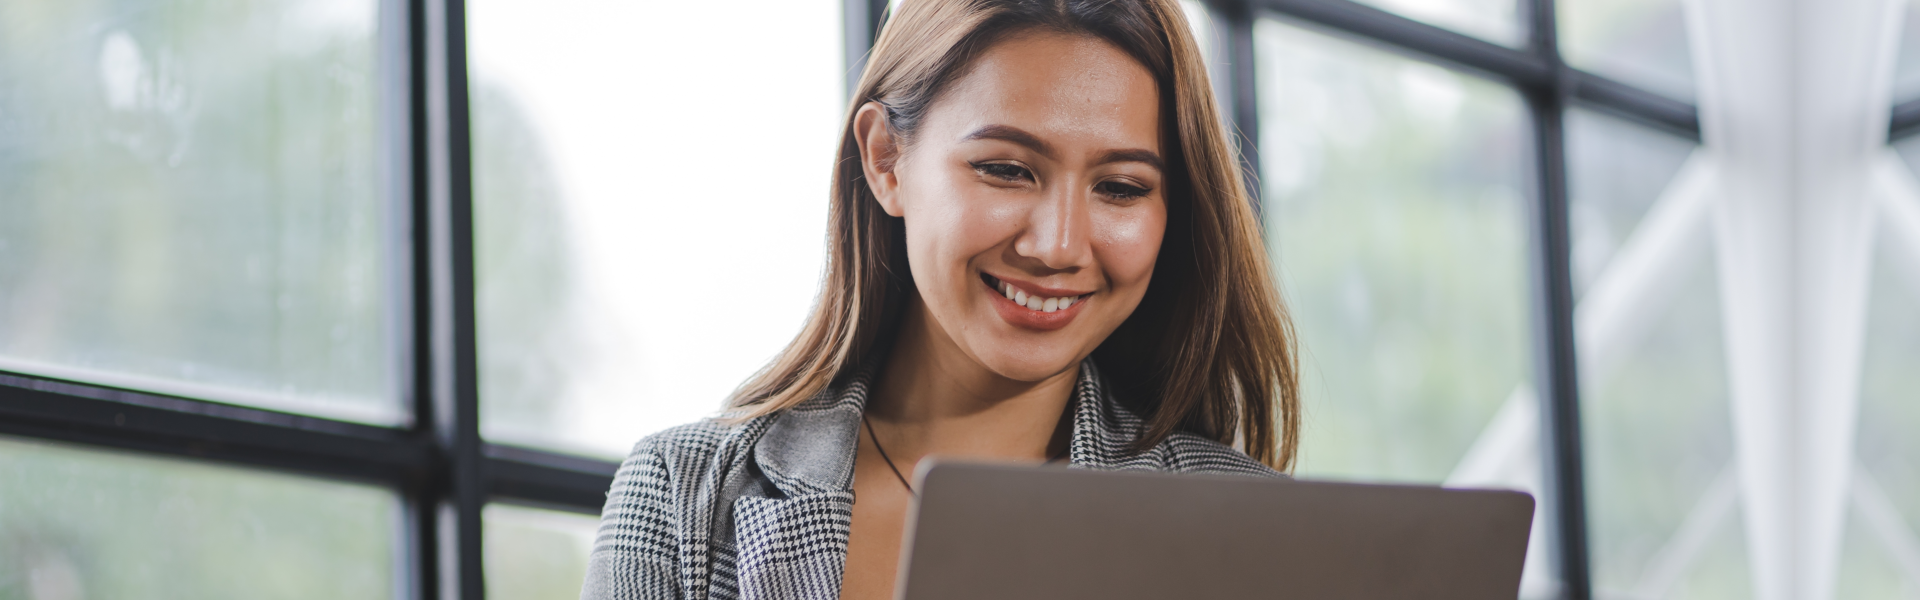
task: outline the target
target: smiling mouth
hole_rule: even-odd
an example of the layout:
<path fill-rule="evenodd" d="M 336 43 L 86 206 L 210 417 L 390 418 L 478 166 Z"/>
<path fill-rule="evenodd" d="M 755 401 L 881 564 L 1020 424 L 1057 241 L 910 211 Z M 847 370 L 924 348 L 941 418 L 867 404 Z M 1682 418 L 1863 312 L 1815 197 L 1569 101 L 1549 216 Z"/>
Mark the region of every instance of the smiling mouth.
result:
<path fill-rule="evenodd" d="M 1045 297 L 1029 294 L 990 275 L 981 273 L 982 280 L 989 288 L 997 291 L 1015 304 L 1034 312 L 1049 313 L 1067 309 L 1084 300 L 1092 294 L 1085 294 L 1067 297 Z"/>

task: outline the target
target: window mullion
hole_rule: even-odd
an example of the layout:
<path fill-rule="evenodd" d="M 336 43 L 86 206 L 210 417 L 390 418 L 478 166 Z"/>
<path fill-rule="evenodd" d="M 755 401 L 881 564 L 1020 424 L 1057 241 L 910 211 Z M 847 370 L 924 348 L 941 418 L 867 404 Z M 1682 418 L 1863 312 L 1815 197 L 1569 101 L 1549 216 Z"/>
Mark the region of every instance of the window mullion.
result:
<path fill-rule="evenodd" d="M 425 376 L 419 411 L 441 454 L 440 472 L 430 500 L 434 516 L 421 530 L 432 529 L 438 598 L 483 599 L 481 512 L 487 495 L 478 422 L 473 223 L 464 4 L 461 0 L 422 0 L 426 5 L 427 103 L 428 191 L 425 204 L 427 275 L 425 284 L 427 344 L 422 345 Z"/>
<path fill-rule="evenodd" d="M 1383 44 L 1388 47 L 1428 60 L 1439 60 L 1508 79 L 1519 85 L 1538 85 L 1550 79 L 1555 73 L 1536 53 L 1512 48 L 1409 18 L 1350 0 L 1247 0 L 1257 7 L 1301 21 Z"/>
<path fill-rule="evenodd" d="M 1254 9 L 1247 0 L 1209 0 L 1206 4 L 1212 20 L 1216 23 L 1214 33 L 1220 40 L 1214 44 L 1216 51 L 1222 53 L 1227 68 L 1222 74 L 1228 80 L 1220 107 L 1225 113 L 1226 125 L 1240 156 L 1249 199 L 1258 215 L 1261 208 L 1259 183 L 1261 166 L 1258 148 L 1259 138 L 1256 56 L 1253 28 L 1256 17 Z"/>
<path fill-rule="evenodd" d="M 1547 483 L 1547 512 L 1555 528 L 1552 537 L 1562 598 L 1586 600 L 1592 597 L 1587 533 L 1574 332 L 1569 207 L 1564 134 L 1564 110 L 1573 88 L 1574 74 L 1559 57 L 1553 0 L 1523 0 L 1530 29 L 1529 50 L 1552 70 L 1544 85 L 1526 86 L 1525 90 L 1534 125 L 1536 156 L 1536 186 L 1530 223 L 1532 246 L 1535 367 L 1543 435 L 1543 466 Z"/>
<path fill-rule="evenodd" d="M 433 249 L 429 226 L 434 186 L 440 185 L 431 166 L 444 148 L 434 135 L 444 128 L 442 111 L 434 104 L 446 94 L 433 75 L 444 68 L 444 59 L 439 56 L 439 27 L 429 21 L 441 12 L 429 7 L 433 0 L 405 0 L 408 16 L 408 61 L 410 161 L 408 265 L 412 268 L 407 278 L 411 312 L 409 352 L 404 353 L 405 371 L 413 376 L 409 386 L 415 436 L 434 449 L 435 411 L 435 385 L 433 353 Z M 440 454 L 435 452 L 435 459 L 424 475 L 404 488 L 407 549 L 405 571 L 408 591 L 414 600 L 440 599 L 438 506 L 442 487 Z"/>
<path fill-rule="evenodd" d="M 864 69 L 867 54 L 877 39 L 879 28 L 885 21 L 889 7 L 889 0 L 843 0 L 846 75 L 845 88 L 850 99 Z"/>
<path fill-rule="evenodd" d="M 1895 105 L 1892 109 L 1892 113 L 1889 123 L 1889 141 L 1896 141 L 1906 138 L 1920 131 L 1920 100 L 1912 100 Z"/>

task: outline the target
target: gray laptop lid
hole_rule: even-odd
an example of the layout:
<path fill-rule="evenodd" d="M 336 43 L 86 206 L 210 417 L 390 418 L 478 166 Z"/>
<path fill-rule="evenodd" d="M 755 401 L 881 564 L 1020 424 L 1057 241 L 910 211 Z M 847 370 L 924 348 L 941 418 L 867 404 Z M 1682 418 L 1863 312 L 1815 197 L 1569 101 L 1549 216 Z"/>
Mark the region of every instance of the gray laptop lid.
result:
<path fill-rule="evenodd" d="M 1102 598 L 1118 600 L 1205 597 L 1393 600 L 1515 599 L 1534 509 L 1532 496 L 1517 492 L 1287 481 L 1242 477 L 1099 472 L 1046 467 L 937 462 L 921 470 L 897 596 L 905 600 Z"/>

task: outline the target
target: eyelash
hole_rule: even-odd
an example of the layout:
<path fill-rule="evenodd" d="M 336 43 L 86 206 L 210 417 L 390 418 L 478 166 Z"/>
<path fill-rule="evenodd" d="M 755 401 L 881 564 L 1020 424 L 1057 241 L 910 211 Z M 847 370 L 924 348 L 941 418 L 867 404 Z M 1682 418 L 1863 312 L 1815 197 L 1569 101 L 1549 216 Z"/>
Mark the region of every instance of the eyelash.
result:
<path fill-rule="evenodd" d="M 1003 163 L 973 163 L 974 168 L 979 172 L 988 176 L 1007 181 L 1034 181 L 1031 173 L 1025 168 L 1018 165 Z"/>
<path fill-rule="evenodd" d="M 1034 181 L 1030 171 L 1018 165 L 1003 163 L 974 163 L 972 166 L 983 175 L 1006 181 Z M 1107 181 L 1096 185 L 1096 190 L 1111 197 L 1128 200 L 1143 197 L 1151 191 L 1147 188 L 1114 181 Z"/>
<path fill-rule="evenodd" d="M 1141 187 L 1113 181 L 1097 184 L 1096 189 L 1110 196 L 1121 199 L 1134 199 L 1143 197 L 1152 190 Z"/>

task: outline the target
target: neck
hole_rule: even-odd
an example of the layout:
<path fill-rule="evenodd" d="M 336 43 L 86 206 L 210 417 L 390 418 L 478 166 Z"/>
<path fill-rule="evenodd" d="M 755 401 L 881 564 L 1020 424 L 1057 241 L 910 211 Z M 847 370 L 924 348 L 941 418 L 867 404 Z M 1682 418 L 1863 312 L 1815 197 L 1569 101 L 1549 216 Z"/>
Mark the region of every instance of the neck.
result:
<path fill-rule="evenodd" d="M 1028 460 L 1043 460 L 1064 454 L 1072 422 L 1066 411 L 1079 374 L 1078 364 L 1039 381 L 1018 381 L 996 374 L 957 346 L 928 312 L 917 296 L 906 309 L 890 356 L 868 404 L 867 413 L 888 453 L 912 463 L 925 456 Z"/>

